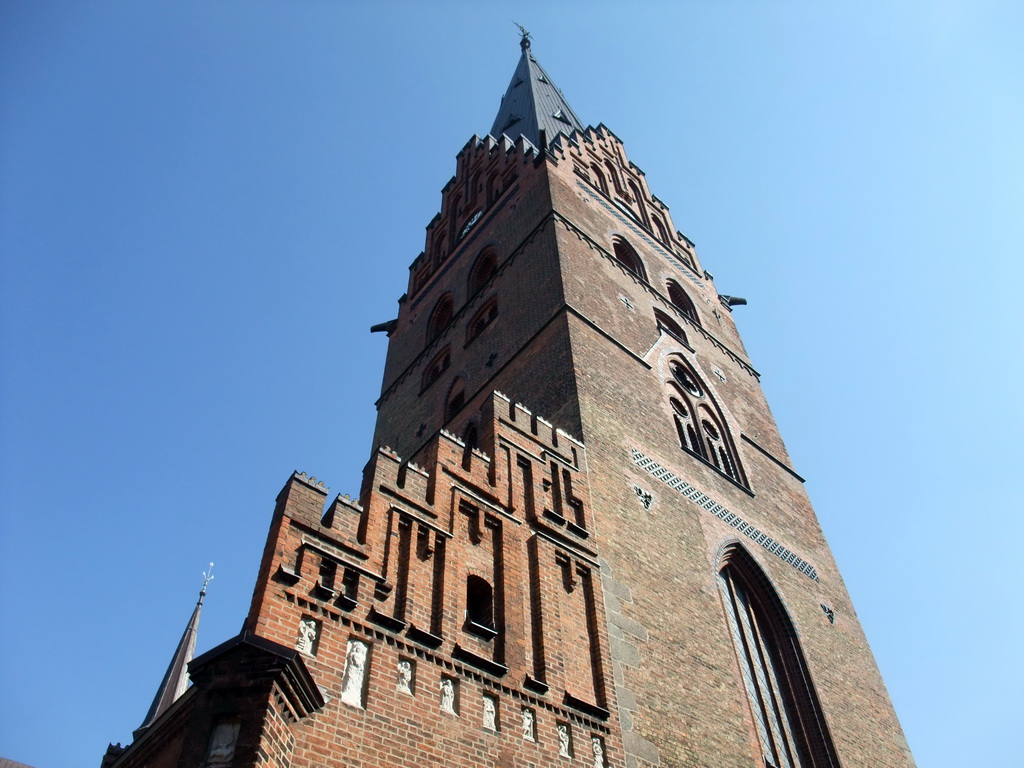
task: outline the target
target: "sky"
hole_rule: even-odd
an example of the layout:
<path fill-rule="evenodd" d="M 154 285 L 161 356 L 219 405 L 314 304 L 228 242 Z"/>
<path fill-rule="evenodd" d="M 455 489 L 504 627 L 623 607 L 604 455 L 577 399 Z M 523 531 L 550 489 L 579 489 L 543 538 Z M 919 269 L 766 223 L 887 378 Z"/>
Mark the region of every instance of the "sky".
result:
<path fill-rule="evenodd" d="M 734 314 L 798 472 L 803 475 L 920 768 L 1020 765 L 1022 618 L 1019 610 L 1022 327 L 1024 184 L 1024 5 L 993 0 L 914 2 L 519 2 L 515 4 L 237 0 L 53 1 L 0 1 L 0 676 L 0 755 L 41 768 L 98 764 L 108 742 L 128 742 L 144 716 L 195 602 L 208 562 L 216 563 L 199 631 L 199 653 L 237 634 L 247 609 L 276 494 L 295 468 L 316 475 L 335 492 L 355 493 L 368 456 L 387 340 L 368 326 L 392 318 L 458 152 L 473 135 L 487 133 L 519 56 L 514 19 L 533 32 L 533 51 L 584 123 L 611 127 L 725 293 L 749 299 Z"/>

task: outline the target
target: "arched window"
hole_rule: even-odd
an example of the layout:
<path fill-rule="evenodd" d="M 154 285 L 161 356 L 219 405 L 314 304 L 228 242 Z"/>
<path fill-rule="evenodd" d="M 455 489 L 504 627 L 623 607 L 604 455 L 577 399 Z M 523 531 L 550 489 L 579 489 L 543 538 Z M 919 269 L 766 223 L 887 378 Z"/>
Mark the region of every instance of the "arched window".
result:
<path fill-rule="evenodd" d="M 597 164 L 591 164 L 591 170 L 595 184 L 603 194 L 608 195 L 608 185 L 604 175 Z"/>
<path fill-rule="evenodd" d="M 458 377 L 453 383 L 451 387 L 446 401 L 445 418 L 446 422 L 452 419 L 461 410 L 465 403 L 465 384 L 462 378 Z"/>
<path fill-rule="evenodd" d="M 437 338 L 451 322 L 453 317 L 454 305 L 451 294 L 446 294 L 440 298 L 432 311 L 428 321 L 426 342 L 428 344 Z"/>
<path fill-rule="evenodd" d="M 492 296 L 477 312 L 473 317 L 467 327 L 467 343 L 475 338 L 489 325 L 495 320 L 498 315 L 497 298 Z"/>
<path fill-rule="evenodd" d="M 782 603 L 767 577 L 747 551 L 738 544 L 726 551 L 718 581 L 730 634 L 739 665 L 743 687 L 750 706 L 754 726 L 765 766 L 776 768 L 821 768 L 838 766 L 837 756 L 793 625 Z"/>
<path fill-rule="evenodd" d="M 702 406 L 698 413 L 702 435 L 707 451 L 706 458 L 719 469 L 734 479 L 739 479 L 738 474 L 730 453 L 724 439 L 724 433 L 717 419 L 706 406 Z"/>
<path fill-rule="evenodd" d="M 702 382 L 692 369 L 680 360 L 676 359 L 669 362 L 669 369 L 672 378 L 668 383 L 671 410 L 681 448 L 707 462 L 734 481 L 742 485 L 746 485 L 735 451 L 719 410 Z"/>
<path fill-rule="evenodd" d="M 474 574 L 467 577 L 466 590 L 466 614 L 467 628 L 471 631 L 488 630 L 492 633 L 495 629 L 494 615 L 493 592 L 491 585 L 484 579 Z"/>
<path fill-rule="evenodd" d="M 472 297 L 485 285 L 495 272 L 497 267 L 497 257 L 496 253 L 493 249 L 489 248 L 479 255 L 470 271 L 468 282 L 468 296 Z"/>
<path fill-rule="evenodd" d="M 701 455 L 702 444 L 698 437 L 692 406 L 685 398 L 673 398 L 669 399 L 673 412 L 673 417 L 681 447 L 697 455 Z"/>
<path fill-rule="evenodd" d="M 698 325 L 700 324 L 695 305 L 679 284 L 675 281 L 671 279 L 667 281 L 667 290 L 670 302 L 686 317 Z"/>
<path fill-rule="evenodd" d="M 633 247 L 621 237 L 615 237 L 613 240 L 613 253 L 616 260 L 629 271 L 641 279 L 646 281 L 646 273 L 642 262 L 639 256 Z"/>
<path fill-rule="evenodd" d="M 450 349 L 446 347 L 434 357 L 424 371 L 422 380 L 421 389 L 425 389 L 442 375 L 448 368 L 450 364 Z"/>
<path fill-rule="evenodd" d="M 671 336 L 687 345 L 688 343 L 685 333 L 678 323 L 672 319 L 662 311 L 655 309 L 654 312 L 658 329 L 667 333 Z"/>

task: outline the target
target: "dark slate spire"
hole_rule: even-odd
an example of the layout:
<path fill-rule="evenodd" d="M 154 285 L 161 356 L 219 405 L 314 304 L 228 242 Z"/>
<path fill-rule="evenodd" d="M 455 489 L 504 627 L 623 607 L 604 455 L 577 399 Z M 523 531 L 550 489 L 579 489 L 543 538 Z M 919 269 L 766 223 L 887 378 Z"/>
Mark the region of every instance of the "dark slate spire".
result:
<path fill-rule="evenodd" d="M 195 608 L 177 647 L 143 723 L 133 734 L 136 739 L 158 719 L 187 689 L 189 681 L 187 667 L 194 654 L 201 609 L 209 581 L 213 579 L 211 562 L 210 569 L 204 574 L 204 582 Z"/>
<path fill-rule="evenodd" d="M 575 130 L 582 130 L 583 126 L 562 95 L 532 54 L 529 35 L 524 29 L 520 43 L 522 55 L 502 102 L 490 133 L 494 138 L 499 138 L 504 134 L 514 141 L 521 135 L 535 146 L 541 148 L 559 133 L 568 135 Z"/>

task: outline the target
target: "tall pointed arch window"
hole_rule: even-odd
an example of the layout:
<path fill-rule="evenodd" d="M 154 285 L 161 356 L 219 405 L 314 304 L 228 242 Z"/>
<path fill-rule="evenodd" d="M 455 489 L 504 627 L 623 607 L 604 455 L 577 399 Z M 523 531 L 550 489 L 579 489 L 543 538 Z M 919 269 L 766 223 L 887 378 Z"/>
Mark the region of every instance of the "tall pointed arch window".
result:
<path fill-rule="evenodd" d="M 738 484 L 747 486 L 731 439 L 720 411 L 696 373 L 680 359 L 672 359 L 669 364 L 671 379 L 668 383 L 670 407 L 681 448 L 710 464 Z"/>
<path fill-rule="evenodd" d="M 676 281 L 669 279 L 666 285 L 669 299 L 673 306 L 689 319 L 700 326 L 700 321 L 694 304 L 688 295 Z"/>
<path fill-rule="evenodd" d="M 635 250 L 627 241 L 620 237 L 613 238 L 613 254 L 615 259 L 625 268 L 639 278 L 646 281 L 646 272 L 639 256 Z"/>
<path fill-rule="evenodd" d="M 591 164 L 591 172 L 596 186 L 603 194 L 608 195 L 608 185 L 604 174 L 596 164 Z"/>
<path fill-rule="evenodd" d="M 727 623 L 738 662 L 744 691 L 750 707 L 753 723 L 765 766 L 773 768 L 838 768 L 839 764 L 799 642 L 795 629 L 782 603 L 767 577 L 747 551 L 737 544 L 726 552 L 718 578 Z"/>
<path fill-rule="evenodd" d="M 453 300 L 451 294 L 446 294 L 440 298 L 432 311 L 428 321 L 426 341 L 428 344 L 437 338 L 451 322 L 453 318 L 454 308 Z"/>

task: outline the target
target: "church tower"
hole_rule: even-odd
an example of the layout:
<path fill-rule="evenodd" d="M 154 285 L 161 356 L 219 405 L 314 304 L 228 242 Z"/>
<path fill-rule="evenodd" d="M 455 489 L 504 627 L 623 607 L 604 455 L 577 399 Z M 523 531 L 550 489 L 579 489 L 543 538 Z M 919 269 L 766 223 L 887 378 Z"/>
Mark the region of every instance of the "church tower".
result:
<path fill-rule="evenodd" d="M 488 137 L 475 137 L 462 149 L 394 320 L 375 327 L 389 336 L 373 451 L 358 498 L 329 497 L 323 483 L 296 472 L 280 492 L 244 632 L 191 662 L 192 687 L 125 750 L 109 752 L 105 766 L 197 766 L 518 766 L 800 768 L 914 765 L 882 681 L 798 474 L 793 469 L 731 315 L 740 299 L 720 295 L 689 242 L 608 127 L 585 127 L 537 61 L 524 35 L 521 56 Z"/>

